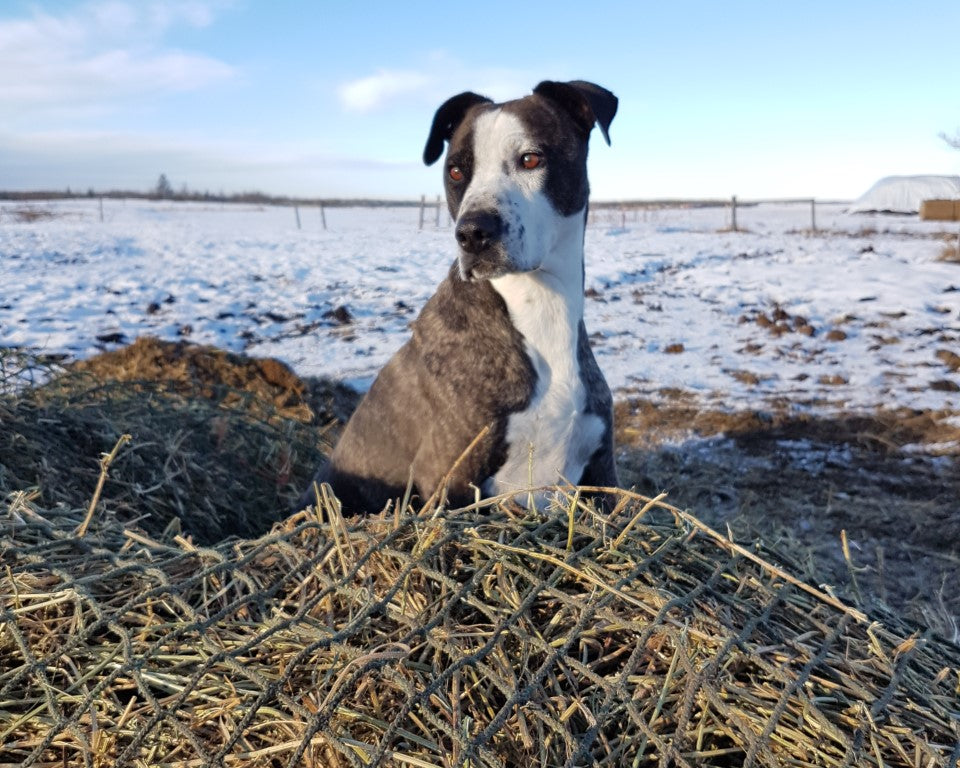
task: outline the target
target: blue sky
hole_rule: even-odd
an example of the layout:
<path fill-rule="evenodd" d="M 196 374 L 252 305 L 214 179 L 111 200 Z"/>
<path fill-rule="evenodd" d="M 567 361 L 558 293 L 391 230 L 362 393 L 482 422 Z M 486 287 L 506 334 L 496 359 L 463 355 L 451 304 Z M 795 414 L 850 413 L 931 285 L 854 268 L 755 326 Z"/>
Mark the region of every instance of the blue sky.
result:
<path fill-rule="evenodd" d="M 612 148 L 593 138 L 590 175 L 596 199 L 723 196 L 760 197 L 783 196 L 856 197 L 882 175 L 921 173 L 960 174 L 960 155 L 937 136 L 960 129 L 958 33 L 960 2 L 937 2 L 655 2 L 485 2 L 471 3 L 212 0 L 0 0 L 0 189 L 147 189 L 165 172 L 175 187 L 230 192 L 253 190 L 302 196 L 416 197 L 440 192 L 440 170 L 424 168 L 419 160 L 434 109 L 448 96 L 470 89 L 500 100 L 523 95 L 542 79 L 589 79 L 619 95 L 621 109 L 611 128 Z"/>

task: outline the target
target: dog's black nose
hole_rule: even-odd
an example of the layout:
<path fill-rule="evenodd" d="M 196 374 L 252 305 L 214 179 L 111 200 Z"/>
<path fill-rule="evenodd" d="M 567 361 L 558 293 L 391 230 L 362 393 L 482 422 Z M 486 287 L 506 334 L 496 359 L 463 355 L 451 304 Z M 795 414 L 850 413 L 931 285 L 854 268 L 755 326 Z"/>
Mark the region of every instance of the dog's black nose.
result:
<path fill-rule="evenodd" d="M 463 251 L 472 254 L 479 254 L 487 249 L 500 238 L 503 228 L 502 218 L 496 212 L 488 211 L 478 211 L 465 214 L 458 220 L 455 234 L 457 242 Z"/>

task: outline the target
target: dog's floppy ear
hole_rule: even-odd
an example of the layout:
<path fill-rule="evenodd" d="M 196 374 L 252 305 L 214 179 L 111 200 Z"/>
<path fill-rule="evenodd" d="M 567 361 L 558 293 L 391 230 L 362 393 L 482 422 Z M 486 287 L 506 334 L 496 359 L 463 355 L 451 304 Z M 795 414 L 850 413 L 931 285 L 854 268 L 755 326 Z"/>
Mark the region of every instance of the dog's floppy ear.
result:
<path fill-rule="evenodd" d="M 472 92 L 465 92 L 450 98 L 440 106 L 435 115 L 423 154 L 424 163 L 429 166 L 435 162 L 443 153 L 444 142 L 449 140 L 469 109 L 476 104 L 485 103 L 493 103 L 490 99 Z"/>
<path fill-rule="evenodd" d="M 614 94 L 598 85 L 584 81 L 557 82 L 553 81 L 545 81 L 536 86 L 534 93 L 553 101 L 564 109 L 584 132 L 587 136 L 595 123 L 599 125 L 602 135 L 609 146 L 610 142 L 608 130 L 617 110 L 618 100 Z"/>

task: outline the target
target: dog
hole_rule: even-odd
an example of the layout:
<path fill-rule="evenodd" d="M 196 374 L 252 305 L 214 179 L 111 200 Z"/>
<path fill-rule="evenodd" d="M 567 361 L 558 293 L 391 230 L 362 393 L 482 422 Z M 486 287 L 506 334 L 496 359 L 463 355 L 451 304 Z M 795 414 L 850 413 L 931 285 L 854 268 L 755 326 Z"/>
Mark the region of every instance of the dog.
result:
<path fill-rule="evenodd" d="M 519 491 L 561 483 L 616 487 L 611 393 L 591 350 L 584 322 L 584 239 L 588 207 L 587 153 L 589 136 L 596 123 L 609 145 L 609 127 L 619 104 L 614 94 L 593 83 L 544 81 L 525 98 L 499 103 L 469 91 L 443 102 L 435 114 L 423 154 L 425 165 L 435 164 L 449 144 L 442 174 L 459 253 L 449 272 L 412 325 L 412 337 L 386 364 L 353 414 L 314 482 L 329 484 L 347 514 L 378 512 L 412 485 L 423 500 L 443 489 L 450 505 L 468 504 L 480 490 L 486 497 L 517 492 L 518 502 L 528 497 Z"/>

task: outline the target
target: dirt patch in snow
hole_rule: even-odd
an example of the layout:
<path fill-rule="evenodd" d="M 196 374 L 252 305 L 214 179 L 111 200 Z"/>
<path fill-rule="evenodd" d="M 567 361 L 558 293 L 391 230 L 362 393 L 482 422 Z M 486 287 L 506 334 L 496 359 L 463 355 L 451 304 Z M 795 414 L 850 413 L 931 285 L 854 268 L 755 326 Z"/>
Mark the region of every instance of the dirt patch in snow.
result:
<path fill-rule="evenodd" d="M 703 407 L 696 395 L 673 391 L 666 392 L 667 402 L 638 398 L 621 399 L 615 406 L 618 445 L 642 449 L 683 440 L 690 436 L 704 438 L 723 434 L 746 445 L 760 437 L 776 440 L 806 440 L 858 445 L 881 454 L 915 449 L 923 453 L 960 456 L 960 412 L 945 410 L 880 409 L 868 412 L 840 412 L 827 416 L 815 412 L 797 413 L 785 408 L 778 410 L 722 410 Z"/>

